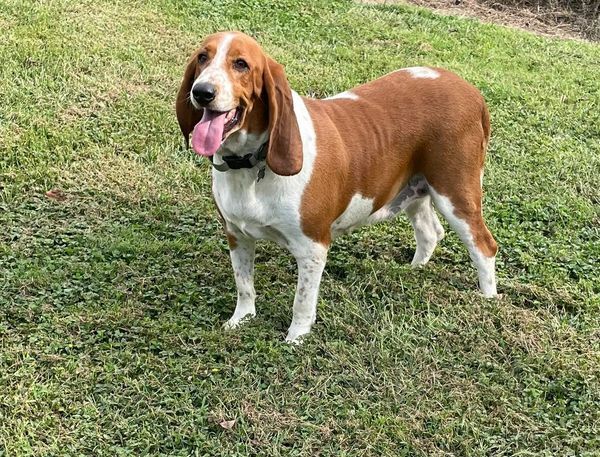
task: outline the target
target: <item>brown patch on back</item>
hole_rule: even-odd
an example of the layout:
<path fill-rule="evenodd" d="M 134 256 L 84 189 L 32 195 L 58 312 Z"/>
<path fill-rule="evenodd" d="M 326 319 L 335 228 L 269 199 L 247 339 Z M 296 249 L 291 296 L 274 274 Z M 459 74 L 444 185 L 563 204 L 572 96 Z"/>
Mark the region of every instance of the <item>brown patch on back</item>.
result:
<path fill-rule="evenodd" d="M 489 116 L 482 97 L 474 87 L 453 73 L 440 69 L 434 69 L 441 74 L 437 79 L 415 78 L 407 71 L 398 71 L 353 89 L 359 99 L 305 100 L 316 131 L 318 151 L 311 179 L 304 193 L 301 210 L 303 231 L 310 237 L 321 242 L 329 242 L 331 225 L 343 212 L 355 194 L 374 199 L 373 213 L 392 200 L 414 174 L 421 173 L 438 193 L 448 196 L 456 209 L 456 214 L 471 224 L 481 215 L 481 201 L 480 176 L 489 134 Z M 478 243 L 489 247 L 489 242 L 474 235 Z"/>

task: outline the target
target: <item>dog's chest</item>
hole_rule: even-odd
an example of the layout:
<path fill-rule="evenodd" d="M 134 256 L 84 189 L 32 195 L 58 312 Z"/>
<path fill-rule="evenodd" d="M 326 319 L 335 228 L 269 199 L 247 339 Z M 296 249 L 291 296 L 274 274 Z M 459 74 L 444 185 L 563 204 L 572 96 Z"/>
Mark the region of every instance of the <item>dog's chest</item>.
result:
<path fill-rule="evenodd" d="M 257 180 L 257 173 L 256 169 L 229 171 L 225 173 L 215 172 L 213 176 L 213 194 L 216 202 L 229 228 L 236 230 L 253 239 L 267 239 L 286 245 L 288 240 L 299 230 L 300 221 L 299 210 L 299 195 L 290 185 L 292 180 L 286 181 L 278 177 L 268 170 L 263 179 Z"/>

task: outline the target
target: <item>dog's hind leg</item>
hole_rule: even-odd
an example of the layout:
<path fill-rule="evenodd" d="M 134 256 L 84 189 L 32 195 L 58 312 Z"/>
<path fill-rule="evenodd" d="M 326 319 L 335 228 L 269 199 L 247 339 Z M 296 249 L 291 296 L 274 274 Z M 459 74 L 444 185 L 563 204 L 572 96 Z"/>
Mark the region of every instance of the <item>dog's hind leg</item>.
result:
<path fill-rule="evenodd" d="M 411 263 L 412 267 L 417 267 L 424 266 L 429 260 L 434 251 L 437 244 L 444 236 L 444 230 L 432 206 L 430 196 L 426 195 L 413 201 L 406 207 L 405 211 L 415 231 L 416 249 L 413 259 Z"/>
<path fill-rule="evenodd" d="M 481 199 L 482 195 L 479 176 L 465 176 L 460 181 L 464 187 L 458 188 L 440 185 L 439 192 L 434 181 L 430 183 L 429 191 L 436 207 L 456 232 L 469 251 L 470 256 L 477 269 L 478 273 L 480 290 L 485 297 L 489 298 L 497 295 L 495 269 L 495 258 L 497 251 L 497 244 L 486 225 L 482 214 Z M 469 192 L 464 190 L 469 188 Z"/>
<path fill-rule="evenodd" d="M 407 184 L 390 203 L 388 209 L 393 215 L 403 210 L 408 217 L 415 231 L 416 249 L 411 265 L 414 267 L 424 266 L 429 260 L 434 251 L 437 244 L 444 236 L 444 230 L 440 223 L 431 203 L 428 184 L 426 180 L 423 176 L 418 174 L 412 177 Z"/>

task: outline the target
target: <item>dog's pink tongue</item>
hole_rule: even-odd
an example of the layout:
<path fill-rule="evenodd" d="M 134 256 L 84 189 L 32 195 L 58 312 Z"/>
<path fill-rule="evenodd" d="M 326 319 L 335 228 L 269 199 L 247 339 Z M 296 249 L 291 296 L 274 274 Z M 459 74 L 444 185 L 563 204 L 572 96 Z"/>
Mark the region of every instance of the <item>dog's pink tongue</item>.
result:
<path fill-rule="evenodd" d="M 203 116 L 199 123 L 195 127 L 192 133 L 191 143 L 194 151 L 200 155 L 209 157 L 214 155 L 221 144 L 227 112 L 222 113 L 204 109 Z"/>

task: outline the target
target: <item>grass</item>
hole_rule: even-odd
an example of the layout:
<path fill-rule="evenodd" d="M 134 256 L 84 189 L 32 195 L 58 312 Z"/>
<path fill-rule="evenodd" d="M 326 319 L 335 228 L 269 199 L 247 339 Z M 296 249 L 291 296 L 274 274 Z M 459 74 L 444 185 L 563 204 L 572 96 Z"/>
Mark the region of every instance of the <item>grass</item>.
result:
<path fill-rule="evenodd" d="M 344 1 L 253 0 L 213 2 L 161 0 L 131 2 L 0 0 L 0 287 L 0 455 L 129 455 L 534 456 L 600 455 L 600 211 L 600 46 L 550 39 L 404 6 L 362 6 Z M 282 343 L 290 318 L 296 267 L 289 255 L 272 244 L 260 244 L 257 260 L 258 317 L 236 332 L 224 332 L 220 327 L 233 310 L 235 291 L 225 240 L 211 200 L 208 163 L 183 150 L 172 106 L 187 57 L 206 33 L 235 28 L 253 34 L 286 69 L 292 85 L 302 94 L 331 95 L 405 65 L 440 65 L 458 72 L 479 87 L 490 104 L 494 131 L 485 179 L 485 215 L 499 243 L 498 277 L 501 300 L 483 301 L 476 292 L 476 277 L 466 251 L 450 232 L 425 270 L 413 271 L 408 266 L 415 245 L 406 219 L 362 230 L 334 243 L 322 285 L 317 326 L 301 348 Z M 62 198 L 47 198 L 49 189 L 60 189 Z M 236 420 L 231 430 L 219 425 L 223 420 Z"/>

